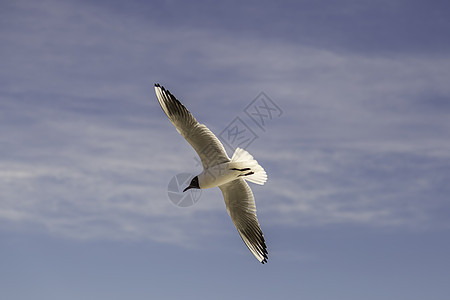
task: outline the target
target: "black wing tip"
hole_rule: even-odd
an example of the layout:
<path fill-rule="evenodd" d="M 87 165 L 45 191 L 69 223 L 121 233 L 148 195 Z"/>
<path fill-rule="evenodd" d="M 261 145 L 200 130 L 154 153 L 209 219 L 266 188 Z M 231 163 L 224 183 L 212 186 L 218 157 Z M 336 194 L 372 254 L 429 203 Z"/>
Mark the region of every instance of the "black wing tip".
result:
<path fill-rule="evenodd" d="M 266 248 L 264 248 L 263 258 L 261 262 L 263 264 L 267 263 L 268 261 L 268 253 Z"/>
<path fill-rule="evenodd" d="M 156 83 L 153 85 L 157 88 L 160 88 L 161 89 L 163 93 L 165 93 L 171 97 L 172 97 L 176 99 L 176 97 L 171 94 L 169 90 L 164 88 L 165 87 L 159 84 L 160 83 Z"/>
<path fill-rule="evenodd" d="M 157 88 L 159 88 L 164 92 L 166 92 L 171 93 L 169 91 L 164 88 L 164 86 L 159 84 L 160 83 L 156 83 L 153 85 Z"/>

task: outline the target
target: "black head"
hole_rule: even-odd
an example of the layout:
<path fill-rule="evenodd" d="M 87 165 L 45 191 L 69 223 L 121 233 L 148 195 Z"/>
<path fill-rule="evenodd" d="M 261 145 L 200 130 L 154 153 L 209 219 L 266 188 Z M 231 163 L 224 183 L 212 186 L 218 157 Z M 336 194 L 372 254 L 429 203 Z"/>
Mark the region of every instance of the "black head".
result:
<path fill-rule="evenodd" d="M 184 192 L 192 188 L 200 189 L 199 185 L 198 176 L 195 176 L 191 181 L 190 185 L 182 191 Z"/>

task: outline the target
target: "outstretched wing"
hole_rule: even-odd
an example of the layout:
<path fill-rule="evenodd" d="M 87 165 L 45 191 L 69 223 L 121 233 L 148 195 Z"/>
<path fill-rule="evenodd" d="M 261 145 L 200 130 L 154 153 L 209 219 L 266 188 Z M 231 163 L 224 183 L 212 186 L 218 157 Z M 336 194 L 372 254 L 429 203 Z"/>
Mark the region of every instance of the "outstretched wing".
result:
<path fill-rule="evenodd" d="M 263 234 L 256 215 L 256 208 L 253 194 L 250 188 L 244 179 L 237 179 L 220 186 L 219 187 L 222 191 L 228 212 L 243 241 L 256 258 L 263 264 L 267 262 L 268 254 Z"/>
<path fill-rule="evenodd" d="M 171 93 L 162 86 L 155 84 L 155 91 L 159 102 L 162 108 L 179 133 L 185 138 L 198 154 L 205 169 L 209 166 L 227 162 L 231 161 L 230 160 L 222 144 L 216 136 L 204 125 L 198 122 L 181 102 L 174 97 Z"/>

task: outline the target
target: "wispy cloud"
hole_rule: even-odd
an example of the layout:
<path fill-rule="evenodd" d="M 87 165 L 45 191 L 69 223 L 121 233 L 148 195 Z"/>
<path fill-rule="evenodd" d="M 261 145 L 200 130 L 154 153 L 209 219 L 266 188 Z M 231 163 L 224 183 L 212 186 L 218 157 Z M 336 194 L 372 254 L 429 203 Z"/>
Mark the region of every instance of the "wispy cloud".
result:
<path fill-rule="evenodd" d="M 76 238 L 146 239 L 183 244 L 194 236 L 204 236 L 221 230 L 219 225 L 199 226 L 216 213 L 224 213 L 219 192 L 211 194 L 219 201 L 202 201 L 194 207 L 183 210 L 173 207 L 167 198 L 166 187 L 171 177 L 180 172 L 197 171 L 193 150 L 177 133 L 159 108 L 153 94 L 152 83 L 158 81 L 166 85 L 182 100 L 198 119 L 219 133 L 263 89 L 284 111 L 283 116 L 269 125 L 266 132 L 256 130 L 259 137 L 248 149 L 269 172 L 269 181 L 266 186 L 255 188 L 259 212 L 267 223 L 280 223 L 286 226 L 320 226 L 337 223 L 351 223 L 402 228 L 448 227 L 448 221 L 436 211 L 449 209 L 446 199 L 449 168 L 450 139 L 449 96 L 450 60 L 446 55 L 435 58 L 415 54 L 385 56 L 333 50 L 293 42 L 280 44 L 273 40 L 214 31 L 207 28 L 158 26 L 158 20 L 134 19 L 121 16 L 118 22 L 118 12 L 88 6 L 75 8 L 73 3 L 52 2 L 48 5 L 19 2 L 10 8 L 13 13 L 2 21 L 9 25 L 1 28 L 3 59 L 1 63 L 0 120 L 0 220 L 6 227 L 49 231 L 53 234 Z"/>

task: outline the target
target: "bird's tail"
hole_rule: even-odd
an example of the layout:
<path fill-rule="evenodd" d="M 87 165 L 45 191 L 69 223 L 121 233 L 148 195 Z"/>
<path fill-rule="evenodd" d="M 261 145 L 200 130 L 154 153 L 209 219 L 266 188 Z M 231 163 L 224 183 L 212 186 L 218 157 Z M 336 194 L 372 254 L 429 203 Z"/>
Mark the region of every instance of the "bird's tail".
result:
<path fill-rule="evenodd" d="M 267 175 L 265 171 L 258 163 L 251 154 L 250 154 L 245 150 L 241 148 L 237 148 L 234 153 L 231 159 L 231 163 L 234 168 L 241 170 L 246 170 L 242 177 L 248 181 L 261 185 L 263 185 L 267 180 Z"/>

